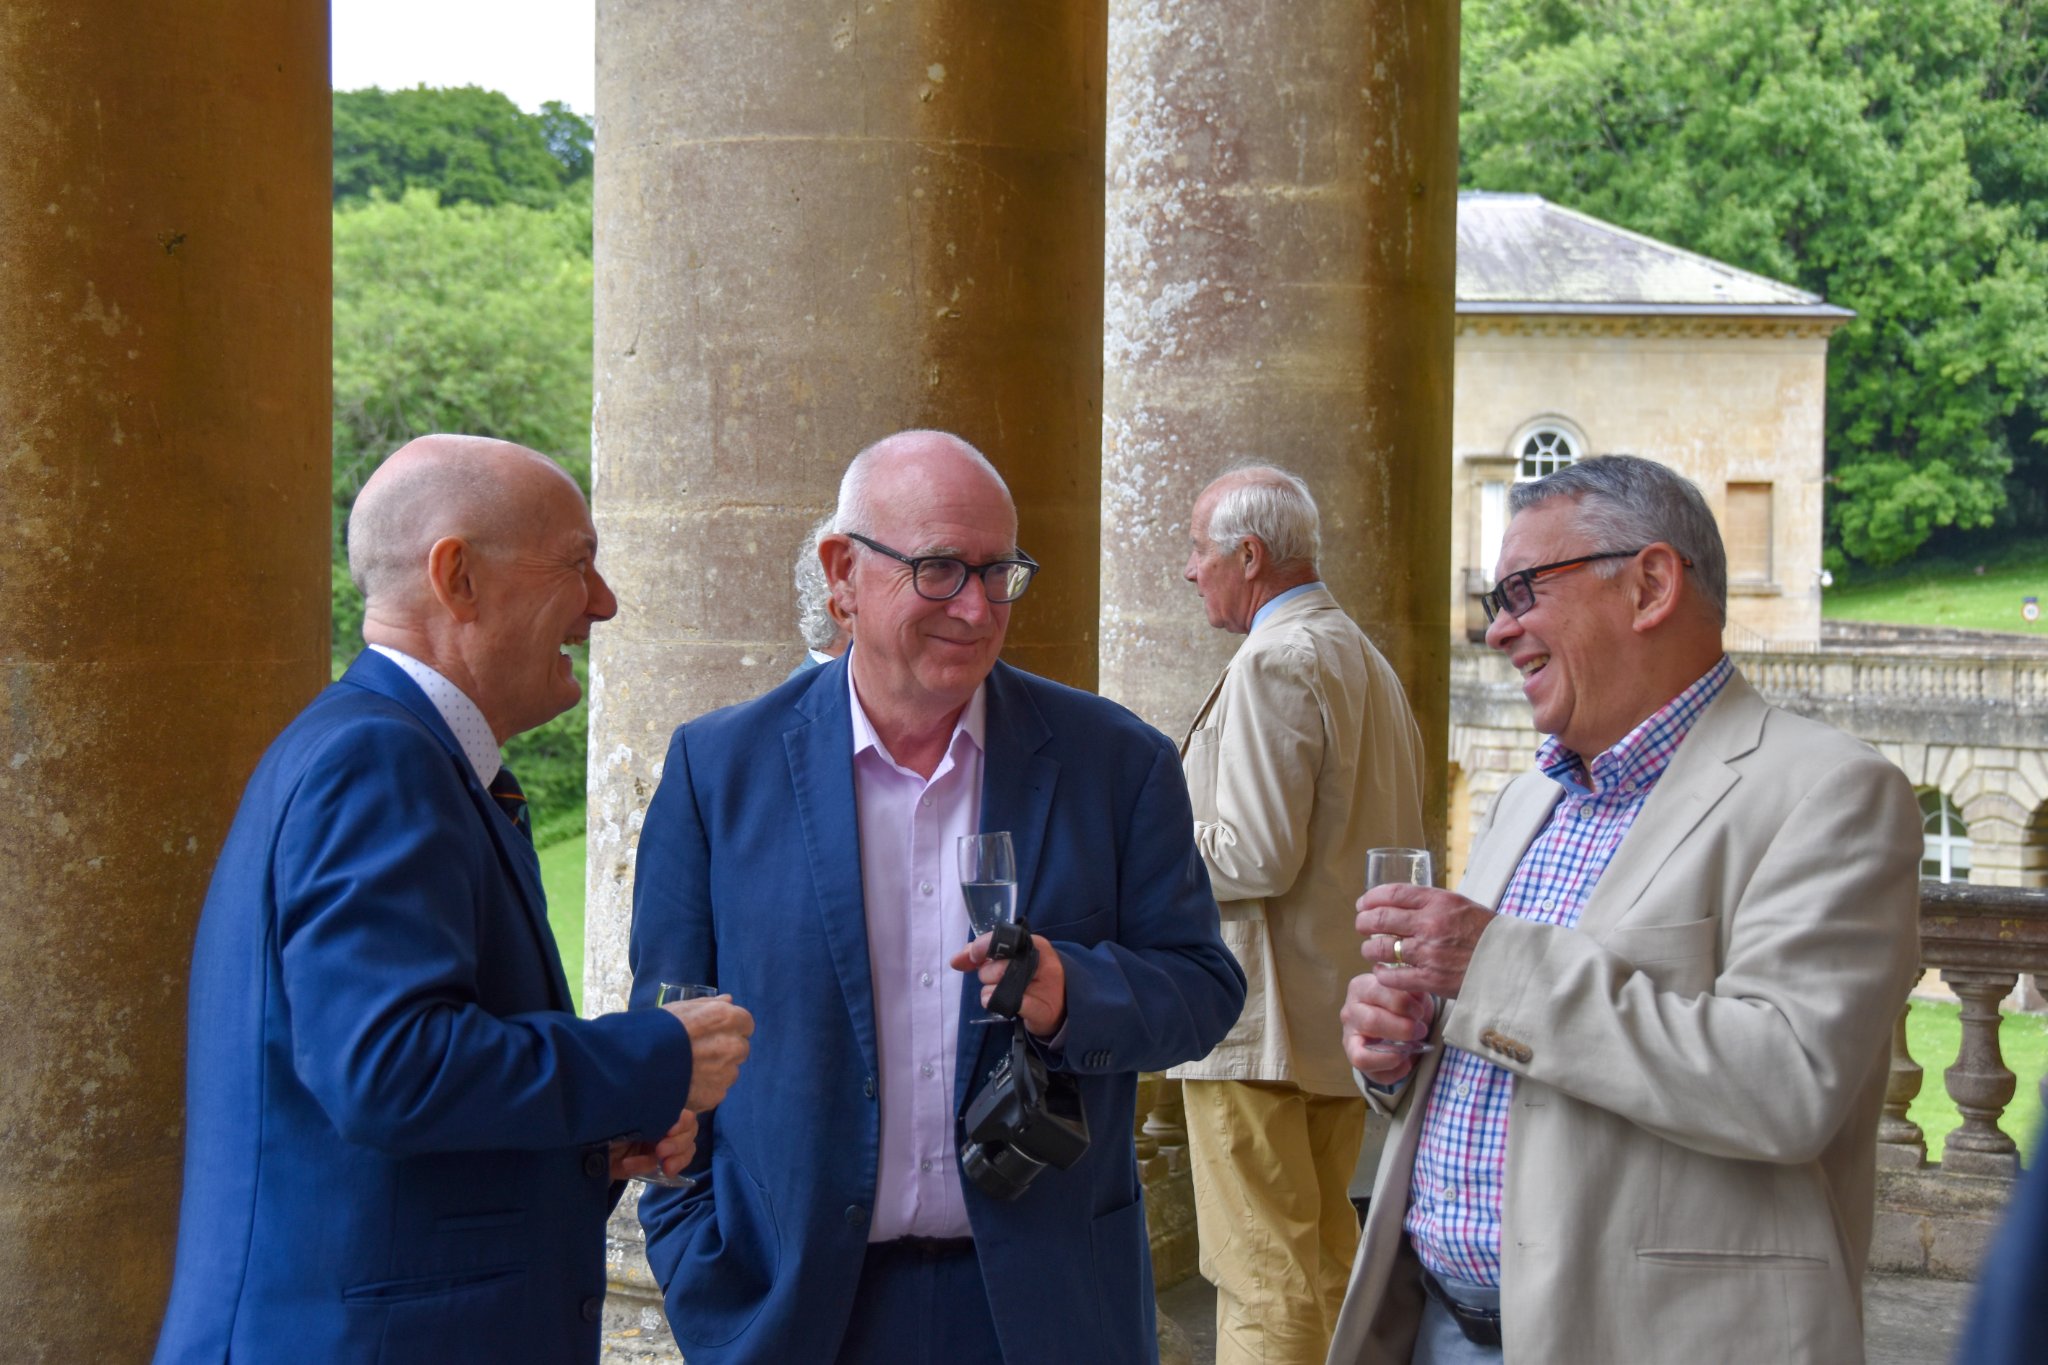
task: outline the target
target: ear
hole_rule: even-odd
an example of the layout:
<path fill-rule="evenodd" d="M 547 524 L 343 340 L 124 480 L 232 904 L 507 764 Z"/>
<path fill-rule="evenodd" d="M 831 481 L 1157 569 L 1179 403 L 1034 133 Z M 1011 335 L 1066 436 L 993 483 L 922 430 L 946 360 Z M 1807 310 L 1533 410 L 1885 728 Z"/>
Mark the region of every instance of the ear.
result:
<path fill-rule="evenodd" d="M 1248 536 L 1239 542 L 1237 553 L 1243 576 L 1247 582 L 1259 578 L 1271 562 L 1267 548 L 1262 541 L 1256 537 Z"/>
<path fill-rule="evenodd" d="M 1685 596 L 1685 562 L 1672 545 L 1657 541 L 1644 550 L 1637 558 L 1637 580 L 1633 588 L 1633 629 L 1639 633 L 1646 633 L 1662 625 L 1677 612 Z"/>
<path fill-rule="evenodd" d="M 853 559 L 853 543 L 843 535 L 834 533 L 821 539 L 818 551 L 830 595 L 830 611 L 844 623 L 856 614 L 851 578 Z"/>
<path fill-rule="evenodd" d="M 444 611 L 455 621 L 466 624 L 474 622 L 479 614 L 479 595 L 476 577 L 478 567 L 476 551 L 460 537 L 451 536 L 438 539 L 429 550 L 427 558 L 427 583 Z"/>

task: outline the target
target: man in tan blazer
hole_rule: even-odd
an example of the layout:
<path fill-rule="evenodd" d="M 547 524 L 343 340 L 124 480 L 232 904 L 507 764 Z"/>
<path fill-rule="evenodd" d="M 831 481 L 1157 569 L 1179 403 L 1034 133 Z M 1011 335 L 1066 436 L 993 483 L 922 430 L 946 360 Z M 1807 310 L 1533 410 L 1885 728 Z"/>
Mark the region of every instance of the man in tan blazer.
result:
<path fill-rule="evenodd" d="M 1201 593 L 1211 626 L 1248 636 L 1212 691 L 1182 747 L 1200 849 L 1222 912 L 1224 937 L 1249 978 L 1247 1003 L 1231 1033 L 1206 1057 L 1170 1073 L 1183 1079 L 1203 1273 L 1217 1286 L 1217 1361 L 1312 1365 L 1323 1360 L 1357 1241 L 1357 1222 L 1347 1196 L 1366 1115 L 1336 1025 L 1358 949 L 1353 920 L 1369 846 L 1421 843 L 1421 735 L 1391 667 L 1317 579 L 1318 513 L 1308 488 L 1297 476 L 1264 466 L 1233 470 L 1212 483 L 1195 502 L 1186 577 Z"/>
<path fill-rule="evenodd" d="M 1395 1113 L 1331 1362 L 1861 1361 L 1861 1282 L 1873 1213 L 1874 1132 L 1886 1080 L 1890 1030 L 1917 964 L 1918 803 L 1900 772 L 1854 739 L 1765 704 L 1721 652 L 1726 560 L 1711 514 L 1693 485 L 1646 459 L 1594 458 L 1514 490 L 1487 640 L 1511 659 L 1546 741 L 1537 764 L 1498 798 L 1459 891 L 1380 887 L 1362 899 L 1357 925 L 1376 970 L 1354 979 L 1343 1013 L 1346 1049 L 1373 1099 Z M 1373 1043 L 1431 1031 L 1442 1045 L 1416 1064 Z"/>

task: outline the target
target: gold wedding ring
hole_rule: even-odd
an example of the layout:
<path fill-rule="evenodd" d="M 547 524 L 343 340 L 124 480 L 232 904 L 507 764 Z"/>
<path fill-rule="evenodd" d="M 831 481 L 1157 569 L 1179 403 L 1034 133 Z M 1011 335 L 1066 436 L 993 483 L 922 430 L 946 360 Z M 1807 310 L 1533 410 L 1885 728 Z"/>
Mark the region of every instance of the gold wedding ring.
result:
<path fill-rule="evenodd" d="M 1392 939 L 1393 947 L 1393 964 L 1398 967 L 1407 967 L 1403 955 L 1404 940 L 1397 936 Z"/>

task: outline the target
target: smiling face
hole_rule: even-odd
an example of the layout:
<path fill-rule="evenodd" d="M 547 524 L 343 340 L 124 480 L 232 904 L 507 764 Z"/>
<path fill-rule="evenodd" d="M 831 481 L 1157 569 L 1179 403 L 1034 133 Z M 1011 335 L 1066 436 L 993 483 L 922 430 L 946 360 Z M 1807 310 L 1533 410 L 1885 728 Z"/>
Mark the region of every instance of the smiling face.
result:
<path fill-rule="evenodd" d="M 473 659 L 477 701 L 501 742 L 546 722 L 574 705 L 582 695 L 566 646 L 586 642 L 593 624 L 615 616 L 619 603 L 595 564 L 597 541 L 590 513 L 573 481 L 552 466 L 535 465 L 518 476 L 536 480 L 529 503 L 533 514 L 507 533 L 503 543 L 476 546 L 477 611 Z"/>
<path fill-rule="evenodd" d="M 864 705 L 917 725 L 939 724 L 960 710 L 991 671 L 1004 642 L 1011 605 L 989 603 L 981 576 L 970 575 L 958 594 L 944 602 L 929 601 L 915 593 L 910 566 L 863 547 L 855 547 L 841 598 L 854 622 L 853 668 Z M 911 557 L 945 555 L 980 565 L 1016 553 L 1016 514 L 1007 492 L 987 472 L 954 450 L 946 438 L 928 435 L 907 439 L 880 458 L 868 483 L 871 525 L 847 527 Z"/>
<path fill-rule="evenodd" d="M 1637 570 L 1633 561 L 1609 561 L 1625 565 L 1613 578 L 1602 578 L 1592 565 L 1536 579 L 1533 606 L 1518 618 L 1504 610 L 1487 628 L 1486 643 L 1505 654 L 1519 673 L 1537 731 L 1554 736 L 1587 761 L 1612 746 L 1668 699 L 1646 682 L 1650 671 L 1635 664 L 1645 639 L 1633 626 L 1632 591 Z M 1576 504 L 1556 497 L 1516 514 L 1503 539 L 1495 580 L 1519 570 L 1622 547 L 1595 545 L 1579 526 Z"/>
<path fill-rule="evenodd" d="M 1242 634 L 1248 632 L 1254 611 L 1251 582 L 1247 576 L 1242 547 L 1237 544 L 1220 551 L 1209 539 L 1209 528 L 1219 489 L 1214 484 L 1198 498 L 1190 518 L 1190 551 L 1182 577 L 1194 585 L 1203 602 L 1210 627 Z"/>

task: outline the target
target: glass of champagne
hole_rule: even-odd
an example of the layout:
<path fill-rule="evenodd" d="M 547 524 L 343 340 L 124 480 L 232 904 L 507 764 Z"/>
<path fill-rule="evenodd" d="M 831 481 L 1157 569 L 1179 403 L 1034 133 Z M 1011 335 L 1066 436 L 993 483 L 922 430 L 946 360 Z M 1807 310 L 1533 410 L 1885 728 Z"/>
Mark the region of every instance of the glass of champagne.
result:
<path fill-rule="evenodd" d="M 1432 859 L 1429 850 L 1415 848 L 1384 847 L 1369 849 L 1365 886 L 1367 890 L 1387 884 L 1433 885 Z M 1368 1045 L 1376 1050 L 1412 1056 L 1416 1056 L 1432 1051 L 1437 1045 L 1426 1038 L 1421 1040 L 1403 1039 L 1368 1039 Z"/>
<path fill-rule="evenodd" d="M 1011 837 L 1007 830 L 960 836 L 957 842 L 959 878 L 973 934 L 977 936 L 991 932 L 998 923 L 1013 923 L 1016 917 L 1017 889 L 1015 857 Z"/>
<path fill-rule="evenodd" d="M 690 983 L 660 982 L 655 1002 L 656 1007 L 687 1000 L 716 997 L 721 992 L 714 986 Z M 668 1175 L 658 1167 L 649 1173 L 635 1176 L 631 1178 L 646 1185 L 677 1189 L 689 1189 L 697 1183 L 695 1177 L 682 1174 Z"/>

